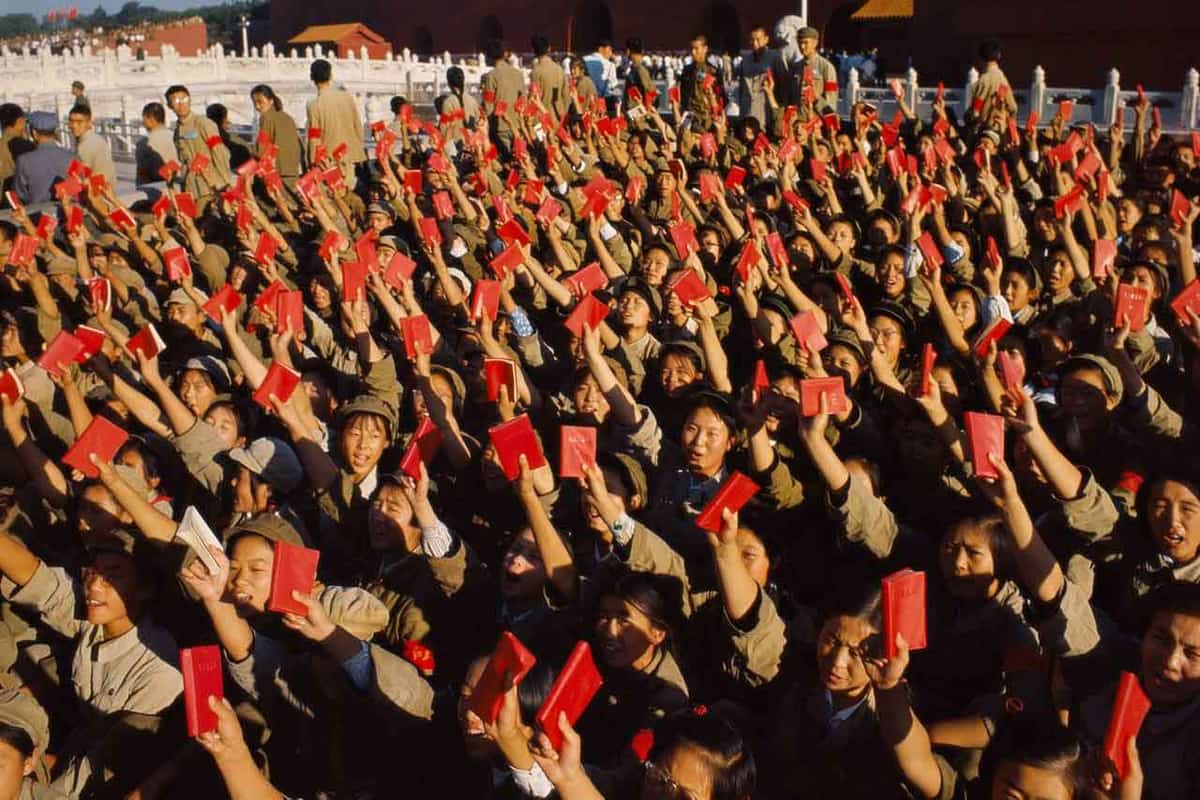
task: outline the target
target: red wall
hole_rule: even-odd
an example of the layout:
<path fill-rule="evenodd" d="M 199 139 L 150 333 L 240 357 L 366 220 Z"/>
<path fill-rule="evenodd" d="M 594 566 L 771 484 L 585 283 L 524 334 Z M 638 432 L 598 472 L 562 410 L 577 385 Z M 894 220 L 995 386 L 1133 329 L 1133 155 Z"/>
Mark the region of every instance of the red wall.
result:
<path fill-rule="evenodd" d="M 136 53 L 138 49 L 144 49 L 148 56 L 157 56 L 161 54 L 162 47 L 167 44 L 172 45 L 181 56 L 193 56 L 209 47 L 206 25 L 201 21 L 196 20 L 188 23 L 165 26 L 150 30 L 146 41 L 129 45 Z M 113 47 L 118 42 L 113 41 Z"/>
<path fill-rule="evenodd" d="M 384 59 L 391 50 L 389 42 L 377 42 L 357 32 L 344 38 L 337 43 L 339 58 L 346 58 L 351 52 L 355 58 L 361 54 L 361 48 L 366 45 L 369 57 L 373 59 Z"/>

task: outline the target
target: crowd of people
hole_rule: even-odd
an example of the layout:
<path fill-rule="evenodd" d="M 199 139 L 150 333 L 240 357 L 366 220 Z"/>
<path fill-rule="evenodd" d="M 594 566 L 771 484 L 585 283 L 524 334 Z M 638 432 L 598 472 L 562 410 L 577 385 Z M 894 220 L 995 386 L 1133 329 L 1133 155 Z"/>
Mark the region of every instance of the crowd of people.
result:
<path fill-rule="evenodd" d="M 1047 119 L 1020 119 L 994 43 L 985 44 L 970 110 L 962 119 L 939 98 L 925 115 L 903 104 L 892 120 L 862 102 L 838 118 L 839 83 L 811 28 L 796 31 L 797 58 L 785 62 L 756 27 L 734 119 L 700 36 L 662 114 L 635 47 L 615 105 L 596 89 L 584 58 L 566 75 L 538 36 L 528 78 L 493 44 L 478 93 L 453 66 L 431 121 L 397 96 L 391 121 L 368 126 L 323 59 L 310 66 L 317 97 L 297 122 L 265 83 L 249 93 L 260 118 L 255 143 L 233 149 L 217 123 L 193 109 L 187 86 L 170 86 L 153 118 L 164 190 L 126 208 L 90 148 L 54 153 L 52 119 L 0 109 L 15 168 L 13 223 L 0 222 L 0 418 L 0 798 L 514 798 L 712 800 L 812 798 L 1200 798 L 1200 462 L 1195 458 L 1200 310 L 1193 237 L 1200 206 L 1199 138 L 1172 140 L 1142 97 L 1108 131 L 1073 123 L 1068 102 Z M 86 107 L 71 111 L 73 134 L 86 140 Z M 220 662 L 207 674 L 195 666 L 214 645 Z M 21 165 L 42 152 L 36 183 Z"/>

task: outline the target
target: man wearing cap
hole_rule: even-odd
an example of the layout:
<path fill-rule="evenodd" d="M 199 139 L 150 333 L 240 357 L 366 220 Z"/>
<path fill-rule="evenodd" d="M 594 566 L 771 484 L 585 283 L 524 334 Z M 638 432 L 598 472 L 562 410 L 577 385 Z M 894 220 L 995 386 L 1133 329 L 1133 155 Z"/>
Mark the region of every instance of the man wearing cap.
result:
<path fill-rule="evenodd" d="M 289 495 L 299 487 L 304 478 L 303 468 L 292 446 L 275 437 L 260 437 L 244 447 L 234 447 L 228 451 L 228 457 L 236 465 L 237 473 L 232 482 L 234 490 L 233 512 L 235 520 L 263 512 L 286 513 L 289 522 L 299 530 L 304 529 L 299 519 L 284 505 Z"/>
<path fill-rule="evenodd" d="M 185 190 L 192 193 L 201 209 L 211 199 L 215 192 L 227 188 L 234 180 L 230 165 L 230 152 L 223 142 L 217 125 L 205 116 L 193 112 L 189 90 L 181 85 L 173 85 L 166 90 L 165 99 L 177 118 L 174 130 L 174 142 L 182 165 L 188 168 L 184 184 Z M 210 165 L 203 171 L 192 170 L 190 166 L 197 155 L 209 157 Z"/>
<path fill-rule="evenodd" d="M 307 124 L 310 131 L 316 128 L 321 134 L 316 138 L 306 137 L 308 151 L 307 155 L 310 165 L 315 164 L 317 145 L 324 145 L 329 158 L 340 145 L 346 145 L 347 151 L 340 164 L 346 185 L 352 189 L 357 183 L 356 168 L 366 160 L 361 113 L 353 96 L 344 90 L 334 88 L 332 84 L 332 67 L 329 61 L 317 58 L 310 67 L 310 78 L 317 89 L 317 97 L 307 105 Z"/>
<path fill-rule="evenodd" d="M 116 188 L 116 174 L 109 143 L 94 131 L 90 107 L 77 105 L 70 112 L 68 118 L 69 129 L 76 143 L 76 153 L 79 160 L 95 174 L 103 175 L 110 187 Z"/>
<path fill-rule="evenodd" d="M 27 119 L 23 109 L 15 103 L 0 104 L 0 191 L 6 190 L 16 171 L 16 159 L 35 147 L 26 137 Z"/>
<path fill-rule="evenodd" d="M 838 113 L 838 85 L 837 72 L 833 64 L 818 53 L 819 33 L 814 27 L 803 27 L 796 33 L 796 41 L 800 56 L 790 66 L 792 82 L 791 99 L 796 105 L 802 105 L 806 78 L 810 80 L 815 101 L 815 106 L 818 113 Z"/>
<path fill-rule="evenodd" d="M 651 331 L 658 323 L 664 308 L 661 293 L 642 278 L 631 277 L 624 282 L 620 291 L 617 310 L 622 332 L 622 340 L 625 348 L 644 365 L 648 374 L 651 370 L 651 366 L 658 361 L 662 345 Z"/>
<path fill-rule="evenodd" d="M 21 202 L 27 205 L 49 202 L 54 199 L 53 188 L 57 182 L 65 177 L 72 157 L 70 152 L 58 145 L 55 135 L 58 127 L 57 119 L 49 112 L 39 111 L 29 115 L 29 126 L 32 130 L 36 148 L 16 158 L 16 173 L 13 186 Z"/>

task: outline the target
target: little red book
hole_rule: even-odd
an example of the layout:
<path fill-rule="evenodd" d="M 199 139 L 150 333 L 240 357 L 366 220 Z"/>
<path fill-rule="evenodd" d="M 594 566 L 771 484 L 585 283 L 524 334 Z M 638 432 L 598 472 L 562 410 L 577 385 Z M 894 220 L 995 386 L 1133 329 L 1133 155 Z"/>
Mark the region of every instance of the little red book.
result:
<path fill-rule="evenodd" d="M 787 269 L 790 263 L 788 258 L 786 249 L 781 236 L 776 230 L 767 235 L 766 239 L 768 251 L 770 255 L 776 271 Z"/>
<path fill-rule="evenodd" d="M 981 357 L 985 357 L 992 342 L 998 342 L 1008 331 L 1012 327 L 1012 323 L 1007 320 L 1002 318 L 998 318 L 982 332 L 973 345 L 973 351 Z"/>
<path fill-rule="evenodd" d="M 13 404 L 24 395 L 24 386 L 16 372 L 11 367 L 0 373 L 0 396 L 7 398 Z"/>
<path fill-rule="evenodd" d="M 432 331 L 428 317 L 424 314 L 406 317 L 401 319 L 401 332 L 407 357 L 411 360 L 422 354 L 432 354 L 433 350 Z"/>
<path fill-rule="evenodd" d="M 307 129 L 307 139 L 310 141 L 318 140 L 322 137 L 322 132 L 320 128 L 311 127 Z"/>
<path fill-rule="evenodd" d="M 1118 285 L 1113 321 L 1114 327 L 1120 327 L 1127 322 L 1131 331 L 1138 331 L 1144 328 L 1149 316 L 1150 295 L 1146 289 L 1123 283 Z"/>
<path fill-rule="evenodd" d="M 477 322 L 485 316 L 490 320 L 494 321 L 498 316 L 501 293 L 501 286 L 500 281 L 482 279 L 475 281 L 470 306 L 470 317 L 473 322 Z"/>
<path fill-rule="evenodd" d="M 163 351 L 166 346 L 164 341 L 158 333 L 153 323 L 149 323 L 126 342 L 126 349 L 133 355 L 140 353 L 147 359 L 153 358 Z"/>
<path fill-rule="evenodd" d="M 1170 306 L 1182 326 L 1190 326 L 1192 323 L 1187 311 L 1190 310 L 1200 315 L 1200 278 L 1189 283 L 1171 302 Z"/>
<path fill-rule="evenodd" d="M 597 440 L 597 431 L 595 427 L 563 425 L 560 429 L 560 447 L 559 474 L 561 478 L 585 478 L 584 467 L 596 464 Z"/>
<path fill-rule="evenodd" d="M 405 282 L 411 279 L 417 265 L 415 261 L 401 252 L 396 252 L 389 261 L 384 272 L 384 281 L 397 290 L 402 290 Z"/>
<path fill-rule="evenodd" d="M 524 414 L 509 421 L 501 423 L 489 429 L 489 435 L 507 480 L 515 480 L 520 474 L 519 456 L 525 455 L 530 469 L 537 469 L 547 463 L 529 417 Z"/>
<path fill-rule="evenodd" d="M 535 215 L 536 221 L 542 224 L 548 225 L 558 216 L 562 209 L 562 205 L 554 197 L 547 197 L 539 207 Z M 524 234 L 524 229 L 522 228 L 520 233 Z M 503 231 L 499 235 L 504 236 Z M 526 233 L 526 241 L 528 237 Z"/>
<path fill-rule="evenodd" d="M 452 200 L 448 192 L 444 191 L 438 191 L 433 194 L 432 200 L 435 213 L 438 219 L 447 220 L 454 218 L 454 209 Z"/>
<path fill-rule="evenodd" d="M 999 474 L 988 456 L 995 455 L 998 460 L 1002 460 L 1004 455 L 1004 418 L 998 415 L 969 411 L 964 413 L 964 425 L 975 475 L 977 477 L 998 478 Z"/>
<path fill-rule="evenodd" d="M 711 172 L 701 172 L 699 179 L 700 198 L 703 202 L 707 202 L 715 200 L 722 194 L 722 184 L 718 176 Z"/>
<path fill-rule="evenodd" d="M 848 303 L 854 304 L 856 301 L 850 281 L 842 272 L 834 272 L 834 277 L 838 284 L 843 296 Z"/>
<path fill-rule="evenodd" d="M 345 157 L 348 151 L 348 145 L 344 142 L 337 145 L 332 152 L 332 156 L 335 160 L 340 161 Z"/>
<path fill-rule="evenodd" d="M 174 194 L 174 204 L 178 213 L 191 219 L 195 219 L 198 215 L 198 211 L 194 197 L 188 192 L 179 192 Z"/>
<path fill-rule="evenodd" d="M 519 267 L 524 263 L 524 255 L 519 246 L 514 243 L 509 246 L 489 262 L 489 268 L 500 280 Z"/>
<path fill-rule="evenodd" d="M 1173 192 L 1170 208 L 1170 216 L 1172 220 L 1177 227 L 1182 227 L 1186 222 L 1186 218 L 1190 210 L 1190 202 L 1185 194 L 1176 188 Z"/>
<path fill-rule="evenodd" d="M 751 271 L 755 268 L 762 256 L 754 240 L 749 238 L 741 251 L 735 265 L 735 269 L 742 283 L 748 282 Z"/>
<path fill-rule="evenodd" d="M 90 456 L 95 453 L 101 461 L 111 462 L 116 454 L 129 438 L 129 434 L 121 428 L 106 418 L 97 415 L 62 458 L 63 463 L 77 470 L 90 479 L 96 479 L 99 475 L 99 470 L 90 462 Z"/>
<path fill-rule="evenodd" d="M 421 171 L 417 169 L 412 169 L 404 171 L 403 180 L 404 187 L 414 194 L 421 194 L 423 186 L 423 176 Z"/>
<path fill-rule="evenodd" d="M 1104 278 L 1113 270 L 1117 253 L 1117 246 L 1115 241 L 1111 239 L 1100 238 L 1095 241 L 1093 247 L 1092 272 L 1093 278 Z"/>
<path fill-rule="evenodd" d="M 297 591 L 306 594 L 311 593 L 316 580 L 317 570 L 320 555 L 319 551 L 277 540 L 275 544 L 269 599 L 267 607 L 271 611 L 279 613 L 288 613 L 304 616 L 308 613 L 306 607 L 292 597 L 292 592 Z"/>
<path fill-rule="evenodd" d="M 910 651 L 927 648 L 925 588 L 925 573 L 906 568 L 882 578 L 881 594 L 883 617 L 885 658 L 891 659 L 896 655 L 896 633 L 902 635 Z"/>
<path fill-rule="evenodd" d="M 824 350 L 828 343 L 820 328 L 816 315 L 810 311 L 804 311 L 797 314 L 789 320 L 789 326 L 798 344 L 802 344 L 814 354 Z"/>
<path fill-rule="evenodd" d="M 375 271 L 378 267 L 378 260 L 375 242 L 378 236 L 377 232 L 370 230 L 357 239 L 354 243 L 354 249 L 357 260 L 363 263 L 367 267 L 368 271 Z"/>
<path fill-rule="evenodd" d="M 516 372 L 514 362 L 508 359 L 490 358 L 485 358 L 483 364 L 487 401 L 492 402 L 499 401 L 501 387 L 507 387 L 509 401 L 513 400 L 516 396 Z"/>
<path fill-rule="evenodd" d="M 203 309 L 210 318 L 220 324 L 223 311 L 233 312 L 241 305 L 242 297 L 230 284 L 225 284 L 203 305 Z"/>
<path fill-rule="evenodd" d="M 537 659 L 511 632 L 505 631 L 502 635 L 485 668 L 468 700 L 468 708 L 477 715 L 486 723 L 494 723 L 500 712 L 505 691 L 506 676 L 511 676 L 511 680 L 514 685 L 518 684 L 536 663 Z"/>
<path fill-rule="evenodd" d="M 224 697 L 223 690 L 222 657 L 220 646 L 208 645 L 180 649 L 179 656 L 184 688 L 185 710 L 189 738 L 216 730 L 218 723 L 217 715 L 209 706 L 209 698 L 214 697 L 219 700 Z"/>
<path fill-rule="evenodd" d="M 32 263 L 35 254 L 39 246 L 39 239 L 19 232 L 13 240 L 7 263 L 19 266 L 27 266 Z"/>
<path fill-rule="evenodd" d="M 735 165 L 730 168 L 726 175 L 725 182 L 725 187 L 729 189 L 733 189 L 741 185 L 745 180 L 747 173 L 743 167 Z"/>
<path fill-rule="evenodd" d="M 76 357 L 77 363 L 84 363 L 100 352 L 106 338 L 105 331 L 83 325 L 78 325 L 74 332 L 75 337 L 83 344 L 83 349 Z"/>
<path fill-rule="evenodd" d="M 166 268 L 167 276 L 169 280 L 178 282 L 191 274 L 190 264 L 187 252 L 183 247 L 174 247 L 162 253 L 162 259 Z"/>
<path fill-rule="evenodd" d="M 829 413 L 833 414 L 844 413 L 847 409 L 847 398 L 845 393 L 844 380 L 840 377 L 826 377 L 801 380 L 800 385 L 801 414 L 805 417 L 813 417 L 821 412 L 821 405 L 822 397 L 827 401 Z"/>
<path fill-rule="evenodd" d="M 211 164 L 211 160 L 208 155 L 201 153 L 197 153 L 190 163 L 189 171 L 197 173 L 203 173 Z"/>
<path fill-rule="evenodd" d="M 164 194 L 159 197 L 152 205 L 151 210 L 152 214 L 157 218 L 163 218 L 170 213 L 171 207 L 171 202 L 169 197 Z"/>
<path fill-rule="evenodd" d="M 443 241 L 442 235 L 437 223 L 436 218 L 430 217 L 422 217 L 419 221 L 419 227 L 421 235 L 426 244 L 431 247 L 441 245 Z"/>
<path fill-rule="evenodd" d="M 1124 780 L 1130 767 L 1127 755 L 1127 744 L 1130 738 L 1136 737 L 1151 706 L 1151 702 L 1141 686 L 1137 676 L 1129 672 L 1123 672 L 1119 680 L 1104 744 L 1104 753 L 1115 765 L 1119 777 Z"/>
<path fill-rule="evenodd" d="M 932 377 L 932 370 L 936 362 L 937 355 L 933 344 L 929 343 L 925 343 L 923 347 L 922 358 L 922 367 L 919 392 L 921 396 L 925 396 L 929 394 Z"/>
<path fill-rule="evenodd" d="M 761 358 L 756 363 L 752 383 L 753 400 L 757 403 L 765 394 L 770 389 L 770 382 L 765 363 Z"/>
<path fill-rule="evenodd" d="M 415 480 L 420 480 L 420 471 L 419 464 L 424 463 L 427 467 L 436 455 L 442 441 L 442 432 L 429 417 L 423 417 L 420 422 L 400 460 L 399 468 L 402 472 Z"/>
<path fill-rule="evenodd" d="M 923 267 L 928 274 L 942 266 L 944 262 L 940 249 L 933 239 L 932 235 L 927 230 L 917 239 L 916 244 L 922 255 L 924 263 Z"/>
<path fill-rule="evenodd" d="M 524 228 L 514 217 L 503 223 L 497 230 L 497 235 L 506 243 L 510 245 L 515 244 L 528 245 L 532 241 Z"/>
<path fill-rule="evenodd" d="M 668 282 L 668 290 L 675 295 L 683 306 L 689 307 L 709 299 L 711 295 L 703 281 L 694 269 L 686 268 L 677 272 Z"/>
<path fill-rule="evenodd" d="M 599 300 L 592 294 L 587 294 L 581 298 L 564 322 L 565 327 L 578 338 L 582 338 L 584 325 L 594 330 L 607 318 L 609 311 L 608 306 Z"/>
<path fill-rule="evenodd" d="M 37 364 L 48 373 L 56 377 L 61 376 L 61 372 L 58 368 L 59 363 L 65 366 L 75 362 L 80 353 L 84 351 L 84 345 L 75 335 L 61 329 L 38 359 Z"/>
<path fill-rule="evenodd" d="M 559 724 L 560 715 L 565 715 L 567 722 L 573 726 L 597 693 L 603 681 L 587 642 L 580 640 L 572 651 L 536 716 L 536 721 L 556 751 L 562 748 L 562 734 Z"/>
<path fill-rule="evenodd" d="M 826 165 L 819 158 L 810 158 L 808 161 L 812 180 L 818 183 L 823 183 L 826 178 Z"/>
<path fill-rule="evenodd" d="M 703 530 L 718 533 L 722 524 L 722 511 L 727 508 L 736 514 L 759 490 L 759 485 L 745 475 L 737 471 L 732 471 L 730 475 L 694 520 L 695 524 Z"/>
<path fill-rule="evenodd" d="M 65 227 L 68 233 L 74 233 L 81 229 L 83 222 L 83 209 L 78 206 L 72 206 L 67 213 L 65 223 Z"/>
<path fill-rule="evenodd" d="M 287 403 L 300 382 L 300 373 L 278 361 L 273 361 L 268 369 L 263 381 L 252 397 L 255 403 L 267 410 L 273 409 L 270 399 L 272 394 L 282 403 Z"/>
<path fill-rule="evenodd" d="M 296 335 L 304 330 L 303 295 L 302 291 L 281 291 L 276 297 L 275 320 L 275 333 L 281 333 L 287 331 L 289 326 Z"/>
<path fill-rule="evenodd" d="M 369 268 L 366 263 L 359 261 L 352 261 L 341 264 L 343 284 L 342 289 L 342 297 L 348 301 L 355 301 L 366 297 L 366 278 Z"/>
<path fill-rule="evenodd" d="M 48 240 L 53 234 L 57 227 L 57 219 L 51 215 L 43 212 L 39 217 L 36 228 L 38 238 L 44 240 Z"/>
<path fill-rule="evenodd" d="M 686 259 L 690 254 L 699 252 L 699 243 L 696 237 L 694 228 L 689 222 L 678 222 L 670 227 L 669 232 L 678 255 L 681 260 Z"/>
<path fill-rule="evenodd" d="M 108 279 L 101 277 L 94 277 L 85 282 L 88 299 L 95 310 L 107 310 L 111 309 L 112 297 L 112 285 Z"/>
<path fill-rule="evenodd" d="M 592 292 L 606 287 L 609 280 L 598 262 L 593 262 L 562 279 L 563 285 L 567 287 L 575 297 L 582 297 Z"/>

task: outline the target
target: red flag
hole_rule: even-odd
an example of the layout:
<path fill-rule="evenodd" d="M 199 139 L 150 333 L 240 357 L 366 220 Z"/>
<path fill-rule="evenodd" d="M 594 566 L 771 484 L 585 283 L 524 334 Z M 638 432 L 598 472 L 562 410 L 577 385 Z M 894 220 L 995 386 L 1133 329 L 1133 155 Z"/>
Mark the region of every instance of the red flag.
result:
<path fill-rule="evenodd" d="M 78 13 L 77 7 L 72 6 L 68 12 L 68 19 L 73 20 L 77 17 Z"/>

